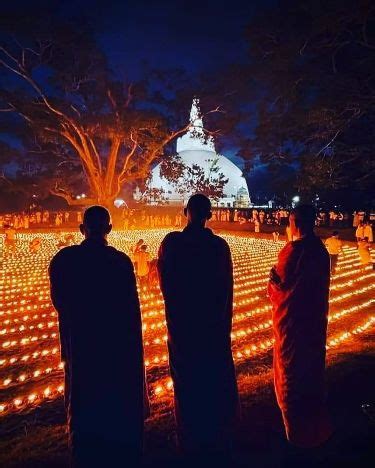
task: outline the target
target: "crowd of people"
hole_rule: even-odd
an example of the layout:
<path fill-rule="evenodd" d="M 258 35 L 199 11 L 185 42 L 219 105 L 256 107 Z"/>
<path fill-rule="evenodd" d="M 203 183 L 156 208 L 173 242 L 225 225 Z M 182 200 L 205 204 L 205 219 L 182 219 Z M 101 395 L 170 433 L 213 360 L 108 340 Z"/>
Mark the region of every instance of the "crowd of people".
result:
<path fill-rule="evenodd" d="M 14 228 L 15 230 L 22 229 L 26 230 L 34 228 L 64 227 L 75 226 L 82 222 L 82 211 L 52 211 L 39 209 L 41 210 L 34 210 L 30 212 L 21 212 L 0 214 L 0 229 L 10 226 Z"/>
<path fill-rule="evenodd" d="M 182 227 L 183 223 L 182 207 L 162 207 L 124 208 L 116 209 L 113 214 L 115 227 L 120 229 L 159 228 Z M 65 210 L 53 211 L 38 209 L 30 212 L 0 214 L 0 229 L 6 226 L 12 226 L 15 230 L 49 227 L 63 228 L 74 227 L 82 222 L 82 210 L 71 211 Z M 212 208 L 211 223 L 228 223 L 251 224 L 255 232 L 260 232 L 263 226 L 267 225 L 278 226 L 287 226 L 290 210 L 284 209 L 276 209 L 250 208 L 246 209 L 226 208 Z M 352 227 L 357 227 L 366 223 L 375 221 L 375 214 L 363 211 L 345 212 L 330 210 L 331 211 L 318 210 L 315 222 L 316 226 L 337 228 Z"/>
<path fill-rule="evenodd" d="M 261 225 L 286 226 L 288 223 L 290 210 L 284 209 L 259 209 L 255 208 L 249 209 L 221 209 L 212 209 L 212 222 L 238 222 L 239 224 L 252 223 L 256 232 L 260 232 Z M 328 211 L 322 210 L 318 210 L 316 215 L 315 226 L 338 228 L 343 228 L 352 226 L 356 228 L 359 224 L 375 220 L 375 214 L 363 211 L 355 211 L 352 213 L 332 210 Z"/>
<path fill-rule="evenodd" d="M 182 227 L 183 221 L 182 210 L 178 208 L 176 209 L 153 208 L 151 210 L 141 209 L 143 210 L 123 209 L 120 216 L 121 220 L 119 224 L 120 228 L 127 230 L 129 229 L 146 228 L 167 228 L 174 227 L 178 228 Z"/>
<path fill-rule="evenodd" d="M 142 323 L 136 281 L 132 261 L 141 286 L 152 269 L 164 297 L 168 339 L 169 365 L 174 388 L 174 404 L 178 447 L 187 466 L 229 466 L 235 427 L 241 415 L 241 411 L 231 347 L 233 304 L 233 270 L 230 249 L 226 242 L 205 226 L 213 215 L 209 199 L 202 195 L 193 195 L 184 211 L 187 218 L 187 227 L 168 233 L 160 247 L 157 259 L 151 260 L 147 246 L 141 238 L 131 250 L 131 257 L 109 246 L 106 239 L 112 228 L 109 213 L 102 207 L 91 207 L 86 210 L 80 229 L 85 238 L 82 243 L 60 250 L 50 263 L 51 298 L 58 313 L 62 358 L 65 363 L 65 392 L 71 452 L 74 467 L 118 466 L 118 460 L 126 460 L 128 466 L 139 466 L 143 445 L 144 420 L 150 414 L 144 368 L 142 336 Z M 317 214 L 312 206 L 302 205 L 290 212 L 288 223 L 294 242 L 287 242 L 270 273 L 268 293 L 273 308 L 274 348 L 274 377 L 276 397 L 283 419 L 289 448 L 286 452 L 286 466 L 308 466 L 319 451 L 329 446 L 334 429 L 326 403 L 324 382 L 330 274 L 334 269 L 342 246 L 336 230 L 324 245 L 313 232 Z M 111 379 L 98 379 L 98 368 L 105 369 Z M 99 348 L 96 341 L 99 334 L 104 337 Z M 103 311 L 108 319 L 103 321 Z"/>
<path fill-rule="evenodd" d="M 37 210 L 30 212 L 21 212 L 0 214 L 0 229 L 8 227 L 12 227 L 16 230 L 27 230 L 35 228 L 68 228 L 75 227 L 82 222 L 82 210 L 68 211 L 61 211 Z M 183 219 L 182 213 L 182 209 L 178 208 L 159 209 L 153 206 L 150 210 L 142 209 L 116 209 L 113 214 L 116 228 L 128 230 L 128 229 L 181 227 Z"/>
<path fill-rule="evenodd" d="M 173 214 L 147 214 L 146 210 L 139 211 L 136 215 L 134 210 L 124 210 L 121 215 L 123 229 L 167 227 L 181 228 L 184 223 L 180 209 Z M 157 283 L 156 260 L 151 258 L 146 243 L 141 239 L 131 250 L 131 258 L 134 264 L 136 274 L 142 287 L 152 287 Z M 373 241 L 373 234 L 372 223 L 367 215 L 363 212 L 359 218 L 357 213 L 353 218 L 353 223 L 360 261 L 365 266 L 372 263 L 371 248 Z M 331 258 L 331 272 L 334 273 L 337 260 L 342 245 L 338 231 L 333 231 L 332 235 L 326 240 L 326 246 Z M 17 230 L 16 226 L 21 227 L 19 223 L 12 224 L 8 218 L 4 218 L 6 223 L 3 227 L 5 234 L 5 246 L 11 251 L 15 251 L 17 238 Z M 74 238 L 73 234 L 56 232 L 56 245 L 59 249 L 73 244 Z M 286 241 L 289 242 L 294 240 L 288 220 L 289 212 L 282 210 L 278 221 L 279 225 L 286 225 L 285 229 Z M 212 210 L 211 221 L 227 222 L 230 210 Z M 260 232 L 260 220 L 264 221 L 263 214 L 253 209 L 251 221 L 255 224 L 255 232 Z M 41 246 L 41 238 L 37 237 L 30 242 L 30 253 L 37 253 Z M 234 217 L 232 222 L 242 222 L 242 213 L 235 210 L 232 213 Z M 280 234 L 276 227 L 271 236 L 276 243 L 280 239 Z M 70 217 L 58 212 L 55 217 L 69 222 Z M 76 225 L 82 223 L 82 212 L 76 212 Z M 48 216 L 41 213 L 41 217 L 37 216 L 35 220 L 49 220 Z M 316 217 L 315 225 L 319 224 Z"/>

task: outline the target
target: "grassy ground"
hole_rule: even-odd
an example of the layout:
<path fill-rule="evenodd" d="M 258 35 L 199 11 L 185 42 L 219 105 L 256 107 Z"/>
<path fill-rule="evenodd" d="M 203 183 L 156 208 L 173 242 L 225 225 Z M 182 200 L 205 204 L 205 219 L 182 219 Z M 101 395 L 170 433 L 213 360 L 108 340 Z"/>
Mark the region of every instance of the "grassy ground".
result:
<path fill-rule="evenodd" d="M 370 467 L 375 455 L 372 445 L 375 434 L 374 404 L 375 386 L 374 382 L 375 368 L 375 356 L 374 337 L 370 335 L 362 335 L 354 341 L 347 343 L 337 351 L 329 353 L 327 374 L 329 393 L 329 404 L 336 426 L 336 435 L 325 464 L 318 466 L 341 467 Z M 272 386 L 271 352 L 253 362 L 247 362 L 238 369 L 242 408 L 242 419 L 237 430 L 234 454 L 233 467 L 279 468 L 285 448 L 282 422 L 276 404 Z M 1 421 L 0 467 L 64 467 L 67 463 L 66 438 L 64 434 L 64 414 L 62 400 L 52 402 L 27 414 L 13 416 Z M 172 467 L 179 463 L 174 446 L 174 428 L 171 398 L 167 398 L 153 408 L 153 415 L 146 426 L 144 467 Z M 361 406 L 366 404 L 372 405 L 372 415 L 369 408 L 365 413 Z"/>

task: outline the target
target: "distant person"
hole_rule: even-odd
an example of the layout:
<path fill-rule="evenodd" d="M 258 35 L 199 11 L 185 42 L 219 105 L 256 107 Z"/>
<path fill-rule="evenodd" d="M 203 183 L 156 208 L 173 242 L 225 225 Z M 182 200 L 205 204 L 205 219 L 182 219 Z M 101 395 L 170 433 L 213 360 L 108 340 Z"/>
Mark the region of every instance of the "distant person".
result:
<path fill-rule="evenodd" d="M 58 241 L 57 242 L 56 247 L 59 249 L 69 246 L 73 244 L 74 244 L 74 235 L 72 234 L 67 234 L 65 235 L 61 233 L 61 234 L 57 236 Z"/>
<path fill-rule="evenodd" d="M 131 252 L 132 257 L 133 256 L 139 252 L 141 247 L 144 243 L 144 241 L 143 239 L 139 239 L 135 245 L 130 248 Z"/>
<path fill-rule="evenodd" d="M 258 218 L 257 217 L 254 221 L 254 231 L 255 233 L 259 233 L 260 231 L 260 222 Z"/>
<path fill-rule="evenodd" d="M 133 266 L 128 256 L 112 247 L 108 246 L 106 238 L 112 228 L 108 211 L 102 206 L 92 206 L 86 210 L 80 229 L 85 238 L 81 244 L 65 248 L 58 252 L 52 260 L 49 268 L 52 302 L 58 312 L 62 359 L 65 363 L 65 402 L 67 411 L 73 466 L 92 467 L 138 466 L 141 453 L 145 410 L 147 406 L 147 397 L 145 389 L 141 317 Z"/>
<path fill-rule="evenodd" d="M 42 222 L 44 223 L 48 223 L 49 221 L 49 211 L 47 210 L 46 209 L 43 213 L 42 218 Z"/>
<path fill-rule="evenodd" d="M 221 238 L 215 235 L 205 225 L 211 216 L 211 203 L 205 195 L 197 194 L 190 198 L 184 212 L 189 224 L 180 232 L 170 232 L 164 239 L 160 247 L 158 262 L 158 268 L 162 291 L 165 301 L 170 369 L 174 385 L 175 405 L 175 415 L 179 448 L 188 458 L 193 457 L 189 466 L 194 467 L 194 455 L 199 462 L 216 460 L 212 466 L 222 466 L 230 451 L 232 434 L 239 406 L 236 379 L 231 348 L 231 336 L 233 305 L 233 276 L 231 254 L 227 243 Z"/>
<path fill-rule="evenodd" d="M 277 399 L 283 417 L 287 438 L 291 445 L 303 449 L 310 449 L 324 444 L 332 434 L 332 427 L 325 400 L 325 367 L 330 269 L 329 255 L 321 240 L 314 234 L 315 212 L 314 207 L 307 205 L 300 205 L 292 211 L 289 218 L 291 233 L 297 240 L 288 243 L 280 252 L 277 264 L 271 269 L 268 291 L 273 307 L 273 324 L 275 340 L 274 349 L 274 380 Z M 309 451 L 304 451 L 306 458 Z"/>
<path fill-rule="evenodd" d="M 20 217 L 19 215 L 15 215 L 14 217 L 14 221 L 13 226 L 15 230 L 19 229 L 20 225 Z"/>
<path fill-rule="evenodd" d="M 339 240 L 339 235 L 338 231 L 333 231 L 332 236 L 327 239 L 326 238 L 325 244 L 329 254 L 330 258 L 330 271 L 332 275 L 335 272 L 338 260 L 338 257 L 342 249 L 342 243 L 340 239 Z"/>
<path fill-rule="evenodd" d="M 34 237 L 31 241 L 29 245 L 29 248 L 31 253 L 36 253 L 40 250 L 41 244 L 41 238 L 37 237 Z"/>
<path fill-rule="evenodd" d="M 29 229 L 29 220 L 30 218 L 28 214 L 24 214 L 23 217 L 23 225 L 25 229 Z"/>
<path fill-rule="evenodd" d="M 373 242 L 373 231 L 372 226 L 370 221 L 367 221 L 364 225 L 364 233 L 363 231 L 364 236 L 363 237 L 368 239 L 368 242 L 371 243 Z"/>
<path fill-rule="evenodd" d="M 139 252 L 141 247 L 144 243 L 144 241 L 143 239 L 139 239 L 136 244 L 130 247 L 130 257 L 134 265 L 135 272 L 137 272 L 137 269 L 136 256 Z"/>
<path fill-rule="evenodd" d="M 370 244 L 367 237 L 364 238 L 358 241 L 358 252 L 361 264 L 365 267 L 372 264 L 372 260 L 370 248 Z"/>
<path fill-rule="evenodd" d="M 14 251 L 16 246 L 16 231 L 12 225 L 6 224 L 4 225 L 5 235 L 5 243 L 4 241 L 5 247 L 7 247 L 10 251 Z"/>
<path fill-rule="evenodd" d="M 62 223 L 62 215 L 60 213 L 56 213 L 55 218 L 55 226 L 59 228 Z"/>
<path fill-rule="evenodd" d="M 151 259 L 150 254 L 147 249 L 149 248 L 146 244 L 142 244 L 139 249 L 136 253 L 134 258 L 136 265 L 136 270 L 139 281 L 141 287 L 147 286 L 150 268 L 149 264 Z"/>
<path fill-rule="evenodd" d="M 364 225 L 362 221 L 359 221 L 358 227 L 357 228 L 355 234 L 357 241 L 357 242 L 364 238 L 365 237 L 364 232 Z"/>
<path fill-rule="evenodd" d="M 357 228 L 359 224 L 359 216 L 357 212 L 355 211 L 354 210 L 353 217 L 353 227 Z"/>

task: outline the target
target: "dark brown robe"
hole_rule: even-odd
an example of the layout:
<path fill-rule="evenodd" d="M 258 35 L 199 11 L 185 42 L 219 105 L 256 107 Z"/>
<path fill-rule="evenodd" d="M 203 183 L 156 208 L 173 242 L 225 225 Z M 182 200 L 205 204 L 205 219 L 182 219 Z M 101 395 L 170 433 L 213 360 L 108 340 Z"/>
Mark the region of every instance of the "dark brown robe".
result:
<path fill-rule="evenodd" d="M 128 256 L 112 247 L 108 246 L 104 239 L 92 240 L 83 240 L 80 245 L 68 247 L 58 252 L 51 262 L 49 271 L 50 277 L 52 302 L 58 312 L 62 359 L 65 363 L 65 397 L 71 440 L 100 441 L 117 444 L 125 449 L 140 451 L 142 444 L 144 417 L 147 407 L 147 396 L 145 390 L 142 333 L 140 309 L 133 266 Z M 94 451 L 96 444 L 90 444 Z"/>
<path fill-rule="evenodd" d="M 180 447 L 185 450 L 226 448 L 230 442 L 232 430 L 238 410 L 238 396 L 235 372 L 231 349 L 231 334 L 233 305 L 233 280 L 231 254 L 227 243 L 208 229 L 188 226 L 181 232 L 174 232 L 167 235 L 160 246 L 158 268 L 162 291 L 164 296 L 168 331 L 168 343 L 170 370 L 174 385 L 175 405 L 175 413 Z"/>
<path fill-rule="evenodd" d="M 325 368 L 327 325 L 330 273 L 330 262 L 328 253 L 320 239 L 313 234 L 301 239 L 288 243 L 279 254 L 277 265 L 271 270 L 271 277 L 268 287 L 268 291 L 273 307 L 273 324 L 275 340 L 274 351 L 274 379 L 277 401 L 282 412 L 288 440 L 295 445 L 303 447 L 312 447 L 320 445 L 330 437 L 332 429 L 325 402 Z"/>

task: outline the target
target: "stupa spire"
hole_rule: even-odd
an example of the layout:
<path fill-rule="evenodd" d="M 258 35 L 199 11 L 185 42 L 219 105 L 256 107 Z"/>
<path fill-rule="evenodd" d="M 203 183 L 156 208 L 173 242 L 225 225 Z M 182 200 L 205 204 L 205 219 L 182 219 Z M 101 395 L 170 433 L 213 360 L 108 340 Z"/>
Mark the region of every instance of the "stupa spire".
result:
<path fill-rule="evenodd" d="M 203 121 L 201 115 L 199 104 L 199 100 L 198 98 L 194 98 L 193 100 L 191 109 L 190 114 L 190 120 L 191 126 L 197 129 L 202 129 L 203 131 Z"/>
<path fill-rule="evenodd" d="M 188 130 L 186 134 L 181 137 L 177 139 L 177 152 L 192 150 L 215 151 L 214 142 L 212 137 L 206 135 L 204 130 L 202 117 L 199 104 L 199 98 L 194 97 L 190 113 L 190 125 Z"/>

